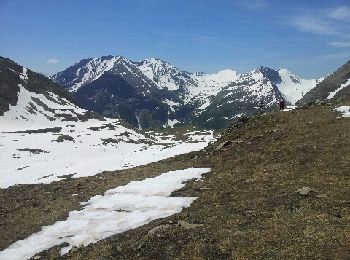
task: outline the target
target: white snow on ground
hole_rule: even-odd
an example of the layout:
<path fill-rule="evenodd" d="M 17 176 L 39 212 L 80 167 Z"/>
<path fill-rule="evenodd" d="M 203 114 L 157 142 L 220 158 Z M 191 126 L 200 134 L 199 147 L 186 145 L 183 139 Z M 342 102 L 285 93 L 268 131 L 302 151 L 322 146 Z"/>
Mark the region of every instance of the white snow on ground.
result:
<path fill-rule="evenodd" d="M 281 110 L 285 112 L 293 110 L 297 108 L 297 106 L 288 106 L 283 110 Z"/>
<path fill-rule="evenodd" d="M 25 133 L 0 133 L 0 163 L 2 167 L 0 174 L 0 188 L 6 188 L 13 185 L 22 184 L 49 183 L 69 176 L 76 177 L 91 176 L 107 170 L 118 170 L 125 169 L 154 162 L 181 154 L 202 149 L 207 146 L 209 142 L 214 140 L 212 131 L 203 131 L 191 137 L 202 140 L 197 142 L 176 140 L 175 136 L 151 135 L 147 138 L 143 135 L 121 125 L 119 121 L 109 119 L 105 121 L 91 120 L 87 122 L 68 122 L 57 125 L 62 127 L 61 133 L 37 133 L 33 134 Z M 70 135 L 75 140 L 59 142 L 55 141 L 61 135 Z M 27 129 L 39 129 L 26 127 L 22 125 L 17 128 L 11 128 L 12 131 Z M 41 149 L 39 152 L 20 149 Z M 105 128 L 94 131 L 90 127 Z M 111 129 L 105 125 L 112 125 Z"/>
<path fill-rule="evenodd" d="M 180 154 L 203 149 L 209 142 L 214 140 L 212 131 L 203 131 L 198 135 L 204 137 L 201 141 L 194 143 L 190 141 L 177 140 L 173 135 L 169 136 L 153 133 L 146 136 L 122 125 L 119 120 L 107 119 L 103 121 L 93 119 L 83 122 L 77 119 L 78 115 L 84 115 L 86 110 L 78 108 L 73 104 L 51 93 L 47 96 L 30 92 L 20 85 L 17 105 L 12 107 L 0 117 L 0 164 L 2 169 L 0 173 L 0 188 L 6 188 L 13 185 L 22 184 L 48 183 L 70 177 L 91 176 L 109 170 L 120 170 L 146 164 L 168 158 Z M 18 131 L 45 129 L 54 127 L 62 128 L 58 133 L 51 132 L 43 133 L 22 133 Z M 70 115 L 77 121 L 62 121 L 65 119 L 57 116 L 61 114 Z M 57 142 L 58 138 L 63 135 L 70 137 L 72 141 Z M 46 105 L 42 106 L 34 101 L 39 100 Z"/>
<path fill-rule="evenodd" d="M 284 96 L 286 100 L 290 102 L 293 105 L 299 100 L 308 92 L 315 87 L 316 87 L 316 84 L 320 82 L 320 80 L 314 79 L 310 79 L 308 80 L 299 78 L 299 77 L 293 74 L 289 71 L 285 69 L 279 69 L 278 72 L 281 78 L 281 83 L 277 84 L 277 86 L 280 91 Z"/>
<path fill-rule="evenodd" d="M 330 92 L 327 98 L 327 99 L 331 99 L 341 90 L 349 85 L 350 85 L 350 77 L 345 83 L 341 84 L 341 86 L 333 92 Z"/>
<path fill-rule="evenodd" d="M 92 197 L 87 203 L 82 203 L 83 209 L 70 212 L 66 221 L 59 221 L 52 225 L 43 227 L 41 231 L 32 235 L 25 239 L 16 242 L 6 249 L 0 252 L 0 260 L 6 260 L 27 259 L 40 252 L 63 243 L 69 244 L 61 249 L 61 254 L 66 254 L 74 247 L 85 246 L 110 236 L 130 230 L 148 223 L 155 219 L 164 218 L 180 212 L 184 208 L 189 207 L 196 197 L 169 197 L 173 191 L 180 189 L 185 185 L 184 182 L 193 179 L 200 179 L 202 175 L 209 172 L 210 168 L 191 168 L 183 170 L 171 171 L 152 178 L 148 178 L 142 181 L 133 181 L 124 186 L 120 186 L 114 189 L 107 190 L 104 195 L 99 195 Z"/>
<path fill-rule="evenodd" d="M 350 106 L 341 106 L 335 109 L 335 110 L 341 113 L 342 113 L 342 117 L 350 117 Z"/>

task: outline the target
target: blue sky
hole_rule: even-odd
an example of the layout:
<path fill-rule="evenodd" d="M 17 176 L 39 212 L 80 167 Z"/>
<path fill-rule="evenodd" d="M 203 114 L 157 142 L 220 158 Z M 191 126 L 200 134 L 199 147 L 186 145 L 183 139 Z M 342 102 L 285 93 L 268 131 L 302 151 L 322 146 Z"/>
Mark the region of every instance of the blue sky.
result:
<path fill-rule="evenodd" d="M 319 77 L 331 72 L 350 59 L 350 1 L 336 0 L 329 1 L 323 0 L 276 1 L 260 0 L 116 0 L 83 1 L 71 0 L 0 0 L 0 55 L 8 57 L 25 66 L 46 74 L 51 74 L 62 70 L 83 58 L 122 54 L 133 61 L 151 57 L 157 57 L 169 62 L 184 70 L 193 71 L 214 72 L 221 69 L 230 68 L 242 73 L 262 65 L 274 68 L 284 67 L 305 78 Z"/>

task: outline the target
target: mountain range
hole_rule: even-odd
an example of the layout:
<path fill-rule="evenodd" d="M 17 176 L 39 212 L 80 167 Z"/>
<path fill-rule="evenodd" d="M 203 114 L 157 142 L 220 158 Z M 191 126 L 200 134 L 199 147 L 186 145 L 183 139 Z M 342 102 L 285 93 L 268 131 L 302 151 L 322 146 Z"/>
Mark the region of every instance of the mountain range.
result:
<path fill-rule="evenodd" d="M 305 94 L 316 86 L 322 79 L 303 79 L 284 69 L 275 70 L 267 67 L 260 67 L 249 72 L 241 74 L 233 70 L 223 70 L 213 74 L 197 72 L 193 73 L 181 70 L 171 64 L 156 58 L 145 59 L 137 62 L 132 61 L 122 56 L 105 56 L 98 58 L 84 59 L 70 67 L 52 76 L 51 79 L 73 94 L 80 106 L 110 117 L 119 117 L 140 128 L 173 126 L 177 124 L 185 124 L 189 123 L 208 128 L 223 128 L 230 122 L 245 116 L 251 116 L 259 111 L 258 104 L 263 101 L 265 112 L 275 109 L 278 101 L 283 99 L 289 104 L 294 105 Z"/>

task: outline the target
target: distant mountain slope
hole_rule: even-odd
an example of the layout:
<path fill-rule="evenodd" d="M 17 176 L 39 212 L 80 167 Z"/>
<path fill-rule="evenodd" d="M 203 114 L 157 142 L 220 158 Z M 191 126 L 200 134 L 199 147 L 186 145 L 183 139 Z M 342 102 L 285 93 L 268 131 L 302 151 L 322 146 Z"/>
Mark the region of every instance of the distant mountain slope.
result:
<path fill-rule="evenodd" d="M 171 126 L 177 123 L 192 123 L 203 126 L 215 125 L 217 128 L 221 128 L 240 116 L 253 114 L 257 112 L 256 107 L 260 101 L 264 101 L 265 111 L 275 108 L 278 100 L 285 99 L 289 104 L 293 104 L 316 85 L 317 80 L 304 80 L 284 69 L 276 70 L 263 67 L 244 74 L 240 74 L 232 70 L 223 70 L 213 74 L 199 73 L 192 73 L 181 70 L 171 64 L 156 58 L 145 59 L 138 62 L 131 61 L 121 56 L 104 56 L 100 58 L 86 59 L 81 61 L 63 71 L 53 75 L 52 79 L 74 94 L 80 104 L 85 108 L 113 117 L 120 117 L 137 127 L 164 126 Z"/>
<path fill-rule="evenodd" d="M 341 98 L 345 96 L 350 96 L 350 60 L 341 67 L 333 73 L 328 76 L 314 88 L 312 89 L 302 98 L 297 102 L 297 105 L 303 105 L 317 100 L 330 99 L 336 99 Z"/>
<path fill-rule="evenodd" d="M 6 58 L 0 58 L 0 103 L 1 107 L 0 122 L 0 189 L 19 184 L 47 183 L 67 178 L 94 175 L 106 170 L 112 170 L 129 168 L 153 162 L 183 153 L 201 149 L 214 139 L 212 131 L 193 131 L 193 129 L 182 129 L 183 136 L 178 136 L 168 133 L 145 133 L 138 131 L 118 118 L 113 119 L 104 117 L 81 108 L 73 102 L 70 94 L 46 77 L 21 66 Z M 101 110 L 114 109 L 113 106 L 125 106 L 117 111 L 126 117 L 133 116 L 136 108 L 141 107 L 148 107 L 154 118 L 167 116 L 167 107 L 157 99 L 148 95 L 148 91 L 161 91 L 153 84 L 147 84 L 143 87 L 138 89 L 132 87 L 131 83 L 142 84 L 145 76 L 121 70 L 127 67 L 127 62 L 122 67 L 114 66 L 115 70 L 120 69 L 119 74 L 110 72 L 102 74 L 97 80 L 91 81 L 77 91 L 82 99 L 77 101 L 93 100 L 86 106 L 94 106 L 95 110 L 99 109 L 98 105 L 111 104 L 111 108 L 102 106 Z M 147 122 L 147 114 L 140 110 L 137 115 L 135 125 Z M 112 97 L 107 103 L 100 102 L 101 98 Z M 115 94 L 117 99 L 112 99 Z M 118 75 L 122 74 L 125 78 Z"/>
<path fill-rule="evenodd" d="M 143 91 L 139 88 L 135 88 L 126 80 L 118 74 L 107 72 L 95 81 L 91 82 L 78 90 L 75 94 L 78 103 L 89 110 L 95 111 L 109 117 L 118 117 L 128 119 L 128 122 L 140 128 L 156 127 L 160 127 L 167 121 L 168 111 L 168 106 L 160 101 L 160 94 L 158 89 L 154 89 L 153 94 L 155 95 L 149 95 L 147 91 Z"/>
<path fill-rule="evenodd" d="M 279 76 L 277 72 L 269 68 L 261 67 L 253 71 L 240 75 L 236 81 L 223 88 L 215 97 L 205 111 L 198 116 L 198 124 L 205 127 L 214 128 L 220 128 L 222 125 L 227 126 L 229 122 L 244 116 L 250 116 L 258 113 L 260 109 L 258 106 L 261 101 L 264 107 L 264 112 L 275 108 L 278 101 L 282 99 L 282 96 L 277 87 L 274 83 Z"/>
<path fill-rule="evenodd" d="M 279 82 L 275 82 L 279 90 L 282 94 L 285 99 L 286 100 L 291 104 L 293 105 L 304 96 L 307 92 L 316 87 L 316 83 L 317 84 L 323 80 L 323 78 L 317 79 L 310 79 L 308 80 L 299 78 L 299 77 L 293 74 L 289 71 L 285 69 L 279 69 L 278 72 L 280 78 Z"/>
<path fill-rule="evenodd" d="M 45 122 L 49 123 L 56 120 L 65 121 L 72 121 L 85 120 L 91 117 L 92 113 L 78 107 L 73 103 L 73 99 L 70 94 L 49 79 L 44 76 L 19 65 L 7 58 L 0 57 L 0 116 L 0 120 L 2 124 L 19 121 L 26 122 L 32 122 L 38 124 Z"/>

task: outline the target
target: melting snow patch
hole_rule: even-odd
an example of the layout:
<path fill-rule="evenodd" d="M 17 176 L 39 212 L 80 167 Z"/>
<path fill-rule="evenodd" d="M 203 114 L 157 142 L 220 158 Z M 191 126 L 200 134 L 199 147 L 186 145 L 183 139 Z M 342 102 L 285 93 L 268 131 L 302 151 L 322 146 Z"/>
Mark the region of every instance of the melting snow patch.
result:
<path fill-rule="evenodd" d="M 0 252 L 0 260 L 11 259 L 27 259 L 42 251 L 64 243 L 69 245 L 61 249 L 61 254 L 67 254 L 73 247 L 86 246 L 113 235 L 141 226 L 150 222 L 155 219 L 164 218 L 179 212 L 184 208 L 189 207 L 196 197 L 170 197 L 172 192 L 181 188 L 185 185 L 184 182 L 193 179 L 200 179 L 202 174 L 210 172 L 210 168 L 190 168 L 183 170 L 171 171 L 152 178 L 148 178 L 142 181 L 133 181 L 124 186 L 120 186 L 114 189 L 107 190 L 104 195 L 98 195 L 93 197 L 88 201 L 81 204 L 85 206 L 82 210 L 70 212 L 66 221 L 59 221 L 52 225 L 43 227 L 41 231 L 32 235 L 25 239 L 16 242 L 6 249 Z"/>
<path fill-rule="evenodd" d="M 342 113 L 342 117 L 350 117 L 350 106 L 342 106 L 335 109 L 335 110 Z"/>
<path fill-rule="evenodd" d="M 297 106 L 288 106 L 283 110 L 281 111 L 286 111 L 284 112 L 289 111 L 293 110 L 297 108 Z"/>
<path fill-rule="evenodd" d="M 347 86 L 350 85 L 350 78 L 343 84 L 341 84 L 341 86 L 333 92 L 330 92 L 328 97 L 327 98 L 327 99 L 331 99 L 341 90 Z"/>

